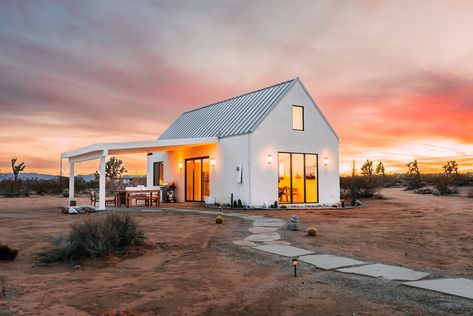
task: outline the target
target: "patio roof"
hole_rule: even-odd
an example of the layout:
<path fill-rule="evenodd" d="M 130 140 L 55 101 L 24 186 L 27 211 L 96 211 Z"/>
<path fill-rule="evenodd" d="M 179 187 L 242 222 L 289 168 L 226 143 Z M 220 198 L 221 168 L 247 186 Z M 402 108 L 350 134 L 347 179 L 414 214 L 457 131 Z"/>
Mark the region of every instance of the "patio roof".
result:
<path fill-rule="evenodd" d="M 176 149 L 183 147 L 190 147 L 214 143 L 218 143 L 219 139 L 218 137 L 207 137 L 205 138 L 193 138 L 185 139 L 163 140 L 141 141 L 127 142 L 105 143 L 94 144 L 71 151 L 62 153 L 60 158 L 68 158 L 70 163 L 74 163 L 91 160 L 110 155 L 138 153 L 144 153 L 158 151 L 166 151 Z"/>

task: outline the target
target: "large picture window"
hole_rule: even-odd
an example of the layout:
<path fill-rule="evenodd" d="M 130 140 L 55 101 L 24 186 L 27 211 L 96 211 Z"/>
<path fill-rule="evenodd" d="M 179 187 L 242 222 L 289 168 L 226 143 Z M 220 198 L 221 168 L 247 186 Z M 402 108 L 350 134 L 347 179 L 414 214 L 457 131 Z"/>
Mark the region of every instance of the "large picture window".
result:
<path fill-rule="evenodd" d="M 154 162 L 153 167 L 153 186 L 162 186 L 164 182 L 164 166 L 163 162 Z"/>
<path fill-rule="evenodd" d="M 278 197 L 279 203 L 318 203 L 318 171 L 317 164 L 318 159 L 316 154 L 300 153 L 281 153 L 278 154 L 278 171 L 279 175 L 278 186 Z"/>
<path fill-rule="evenodd" d="M 304 129 L 304 108 L 303 106 L 293 105 L 292 109 L 293 111 L 292 116 L 293 114 L 293 130 L 303 131 Z"/>

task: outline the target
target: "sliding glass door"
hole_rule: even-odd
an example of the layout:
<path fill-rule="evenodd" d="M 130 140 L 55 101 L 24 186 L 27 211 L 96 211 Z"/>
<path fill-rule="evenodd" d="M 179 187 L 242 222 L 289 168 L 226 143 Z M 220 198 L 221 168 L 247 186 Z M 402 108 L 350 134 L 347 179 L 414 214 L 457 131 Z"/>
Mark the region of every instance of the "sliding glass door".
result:
<path fill-rule="evenodd" d="M 317 154 L 297 153 L 281 153 L 278 154 L 279 177 L 278 184 L 278 199 L 279 203 L 318 203 L 318 183 L 317 178 L 318 174 L 317 163 Z"/>
<path fill-rule="evenodd" d="M 185 171 L 185 191 L 186 201 L 203 201 L 205 196 L 209 196 L 210 192 L 209 163 L 209 157 L 204 157 L 202 158 L 194 158 L 186 160 Z"/>

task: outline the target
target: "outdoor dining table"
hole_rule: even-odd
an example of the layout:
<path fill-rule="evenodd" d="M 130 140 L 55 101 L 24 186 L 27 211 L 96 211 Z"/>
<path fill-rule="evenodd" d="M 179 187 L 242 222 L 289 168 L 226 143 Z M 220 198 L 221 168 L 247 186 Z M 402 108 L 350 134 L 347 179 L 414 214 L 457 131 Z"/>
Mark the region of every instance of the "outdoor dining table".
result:
<path fill-rule="evenodd" d="M 125 199 L 126 203 L 126 207 L 128 207 L 132 206 L 132 201 L 135 200 L 137 204 L 138 199 L 139 200 L 144 200 L 145 202 L 145 206 L 153 206 L 153 202 L 155 202 L 155 205 L 158 206 L 160 205 L 160 200 L 161 190 L 159 189 L 138 189 L 134 190 L 132 189 L 130 190 L 126 190 L 126 197 Z"/>

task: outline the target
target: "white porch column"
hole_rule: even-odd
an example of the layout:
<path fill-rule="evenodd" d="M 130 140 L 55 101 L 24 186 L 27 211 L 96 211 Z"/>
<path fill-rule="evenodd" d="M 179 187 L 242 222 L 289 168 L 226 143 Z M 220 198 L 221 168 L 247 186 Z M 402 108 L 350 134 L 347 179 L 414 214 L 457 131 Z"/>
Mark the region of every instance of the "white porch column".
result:
<path fill-rule="evenodd" d="M 106 157 L 101 155 L 100 159 L 99 170 L 99 208 L 100 210 L 104 210 L 106 209 L 105 205 L 106 191 L 106 182 L 105 165 L 105 161 Z"/>
<path fill-rule="evenodd" d="M 74 163 L 69 162 L 69 201 L 73 200 L 75 195 L 74 189 L 75 191 L 74 184 Z"/>

